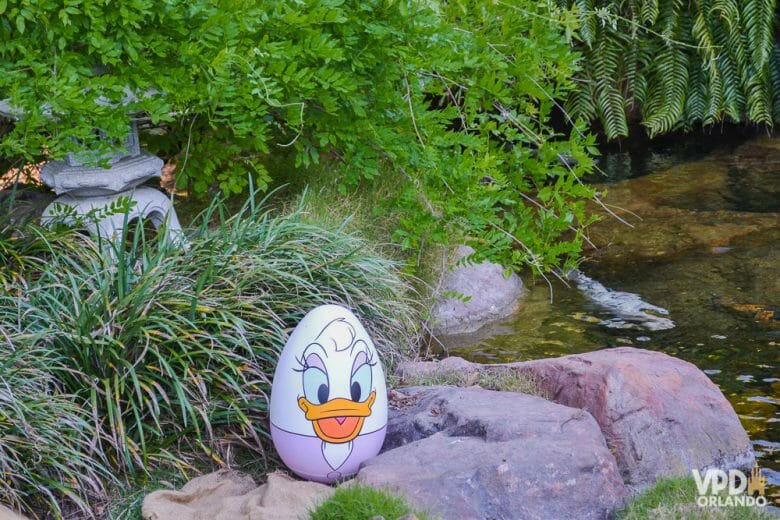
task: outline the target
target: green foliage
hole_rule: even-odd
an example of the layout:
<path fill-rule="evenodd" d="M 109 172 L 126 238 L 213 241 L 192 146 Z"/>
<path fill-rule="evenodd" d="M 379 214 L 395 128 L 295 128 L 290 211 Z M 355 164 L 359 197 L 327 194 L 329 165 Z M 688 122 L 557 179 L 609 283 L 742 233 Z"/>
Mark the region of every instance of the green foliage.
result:
<path fill-rule="evenodd" d="M 250 174 L 255 185 L 265 188 L 271 181 L 266 162 L 288 155 L 297 168 L 329 171 L 345 188 L 384 175 L 398 177 L 403 189 L 390 203 L 405 213 L 393 238 L 412 251 L 428 243 L 469 242 L 479 253 L 514 269 L 529 265 L 540 271 L 572 266 L 578 257 L 584 228 L 590 221 L 583 204 L 595 194 L 578 179 L 591 169 L 592 138 L 583 136 L 579 127 L 570 136 L 557 134 L 548 123 L 555 106 L 570 93 L 578 56 L 571 52 L 569 39 L 577 23 L 572 11 L 532 0 L 510 2 L 402 0 L 254 0 L 249 2 L 190 0 L 95 2 L 40 0 L 4 0 L 0 10 L 0 94 L 26 114 L 2 140 L 0 153 L 36 160 L 44 156 L 57 157 L 75 146 L 73 139 L 97 146 L 92 130 L 98 128 L 114 139 L 122 137 L 126 111 L 140 113 L 156 130 L 144 136 L 148 148 L 178 162 L 178 181 L 200 195 L 215 187 L 230 195 L 246 188 Z M 137 94 L 125 107 L 119 106 L 127 89 Z M 44 111 L 53 113 L 55 121 L 46 120 Z M 96 106 L 98 96 L 110 101 Z"/>
<path fill-rule="evenodd" d="M 580 87 L 570 96 L 568 106 L 575 117 L 600 120 L 606 134 L 610 139 L 628 135 L 627 119 L 640 119 L 651 136 L 677 129 L 689 129 L 695 124 L 710 125 L 723 120 L 737 122 L 744 121 L 769 125 L 780 120 L 780 43 L 775 36 L 780 24 L 776 0 L 699 0 L 687 3 L 677 0 L 567 0 L 558 3 L 576 8 L 581 24 L 579 49 L 583 54 L 583 69 L 579 75 Z"/>
<path fill-rule="evenodd" d="M 64 393 L 52 373 L 65 362 L 59 355 L 37 346 L 21 345 L 3 335 L 0 340 L 0 468 L 4 476 L 0 483 L 0 503 L 26 510 L 49 510 L 59 518 L 62 514 L 62 496 L 66 497 L 79 508 L 86 511 L 94 510 L 93 501 L 103 496 L 106 483 L 114 481 L 105 456 L 97 447 L 101 434 L 92 427 L 93 418 L 73 400 L 74 396 Z"/>
<path fill-rule="evenodd" d="M 337 489 L 331 497 L 313 511 L 311 515 L 311 520 L 364 520 L 380 516 L 387 519 L 396 519 L 409 514 L 414 514 L 421 520 L 428 520 L 429 516 L 412 510 L 403 498 L 365 485 L 343 485 Z"/>
<path fill-rule="evenodd" d="M 682 518 L 692 520 L 769 520 L 772 516 L 759 508 L 742 506 L 717 508 L 699 507 L 696 502 L 697 493 L 694 479 L 678 477 L 662 479 L 650 488 L 631 500 L 617 515 L 618 520 L 674 520 Z"/>
<path fill-rule="evenodd" d="M 267 394 L 278 354 L 293 326 L 315 305 L 338 302 L 351 306 L 367 326 L 386 364 L 415 343 L 410 336 L 420 319 L 408 301 L 407 284 L 394 263 L 374 254 L 363 240 L 340 229 L 330 230 L 303 220 L 299 210 L 276 217 L 251 200 L 239 214 L 222 220 L 223 206 L 214 203 L 204 214 L 185 251 L 168 246 L 161 233 L 156 244 L 137 230 L 131 248 L 117 247 L 109 257 L 105 252 L 106 245 L 82 235 L 36 231 L 48 248 L 38 261 L 25 263 L 24 287 L 11 285 L 0 296 L 0 323 L 4 352 L 50 352 L 52 357 L 40 366 L 52 383 L 38 390 L 10 381 L 9 394 L 54 408 L 70 401 L 75 411 L 27 416 L 32 428 L 61 428 L 60 440 L 66 445 L 71 437 L 60 421 L 80 419 L 74 442 L 61 448 L 73 466 L 103 461 L 119 476 L 159 465 L 186 467 L 192 452 L 204 453 L 220 463 L 226 446 L 236 441 L 262 455 L 267 446 Z M 32 477 L 29 486 L 50 487 L 54 496 L 71 488 L 76 499 L 90 490 L 83 485 L 95 471 L 59 486 L 50 485 L 51 478 Z M 25 442 L 0 438 L 0 447 Z M 15 413 L 4 404 L 2 413 Z"/>

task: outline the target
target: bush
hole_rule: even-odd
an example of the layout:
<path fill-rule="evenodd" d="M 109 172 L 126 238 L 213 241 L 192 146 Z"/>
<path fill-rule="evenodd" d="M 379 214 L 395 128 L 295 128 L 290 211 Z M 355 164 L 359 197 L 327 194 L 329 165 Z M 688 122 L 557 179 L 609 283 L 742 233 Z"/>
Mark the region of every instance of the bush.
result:
<path fill-rule="evenodd" d="M 113 2 L 72 2 L 9 0 L 0 2 L 0 94 L 26 114 L 0 141 L 0 154 L 34 161 L 58 157 L 81 145 L 98 147 L 94 128 L 117 140 L 127 129 L 127 111 L 141 115 L 143 124 L 155 130 L 144 135 L 148 148 L 178 163 L 178 181 L 201 195 L 214 188 L 233 195 L 248 187 L 247 170 L 256 186 L 267 187 L 272 180 L 266 164 L 283 156 L 304 170 L 321 164 L 346 187 L 382 176 L 395 176 L 403 188 L 391 204 L 404 210 L 394 240 L 413 251 L 426 243 L 470 243 L 479 253 L 515 270 L 529 265 L 540 271 L 572 266 L 579 254 L 584 229 L 590 222 L 583 205 L 596 194 L 578 180 L 591 169 L 592 138 L 584 136 L 579 128 L 559 134 L 551 125 L 552 114 L 571 89 L 578 56 L 569 47 L 577 19 L 572 11 L 534 0 L 512 2 L 401 0 L 253 0 L 248 2 L 188 0 Z"/>
<path fill-rule="evenodd" d="M 20 352 L 49 351 L 56 361 L 44 367 L 55 383 L 54 396 L 68 396 L 87 413 L 79 415 L 94 452 L 120 474 L 164 464 L 187 465 L 188 454 L 202 450 L 219 462 L 226 442 L 236 441 L 262 454 L 267 442 L 267 395 L 276 360 L 291 328 L 315 305 L 340 302 L 353 308 L 369 329 L 386 363 L 415 344 L 411 338 L 419 319 L 407 300 L 407 285 L 394 263 L 376 255 L 362 239 L 337 229 L 332 231 L 302 220 L 299 211 L 277 217 L 250 201 L 236 216 L 221 220 L 221 205 L 213 205 L 202 217 L 185 250 L 178 250 L 136 234 L 136 242 L 127 250 L 119 248 L 107 257 L 102 244 L 75 233 L 53 234 L 48 240 L 49 250 L 39 268 L 26 271 L 28 281 L 21 293 L 0 294 L 0 324 L 8 346 Z M 75 463 L 93 455 L 82 444 L 66 446 Z"/>

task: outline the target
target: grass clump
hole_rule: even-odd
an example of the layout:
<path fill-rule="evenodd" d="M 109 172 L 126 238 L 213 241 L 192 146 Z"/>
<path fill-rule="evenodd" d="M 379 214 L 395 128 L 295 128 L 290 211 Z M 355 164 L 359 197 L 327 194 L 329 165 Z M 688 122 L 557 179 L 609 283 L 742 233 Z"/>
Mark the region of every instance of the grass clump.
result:
<path fill-rule="evenodd" d="M 324 502 L 313 511 L 310 520 L 368 520 L 379 515 L 387 520 L 395 520 L 405 515 L 415 515 L 420 520 L 427 520 L 431 518 L 422 512 L 414 511 L 402 497 L 364 485 L 346 485 L 338 488 L 330 498 Z"/>
<path fill-rule="evenodd" d="M 46 429 L 39 448 L 66 457 L 81 479 L 64 474 L 59 486 L 49 484 L 56 479 L 19 465 L 20 479 L 27 478 L 29 486 L 0 486 L 0 502 L 15 503 L 30 512 L 21 490 L 49 488 L 51 496 L 68 496 L 86 515 L 93 516 L 95 496 L 104 498 L 106 475 L 128 476 L 166 466 L 183 471 L 204 453 L 219 465 L 237 445 L 262 459 L 268 446 L 266 429 L 269 387 L 279 352 L 293 327 L 314 306 L 335 302 L 352 308 L 368 329 L 386 364 L 415 344 L 410 334 L 420 320 L 408 297 L 409 287 L 397 264 L 373 252 L 364 240 L 341 229 L 326 229 L 303 218 L 299 207 L 286 214 L 273 214 L 251 199 L 237 214 L 227 218 L 220 203 L 209 207 L 189 233 L 188 248 L 178 248 L 160 239 L 148 239 L 139 227 L 130 245 L 106 250 L 106 244 L 76 233 L 56 233 L 30 228 L 47 246 L 34 261 L 25 262 L 24 276 L 5 279 L 7 290 L 0 293 L 0 337 L 5 349 L 26 359 L 31 353 L 45 352 L 50 358 L 40 366 L 39 386 L 30 389 L 25 378 L 14 376 L 13 365 L 0 365 L 0 379 L 16 399 L 39 400 L 42 406 L 67 408 L 68 415 L 55 412 L 25 415 L 27 423 L 0 422 L 0 450 L 13 450 L 18 428 Z M 61 416 L 70 417 L 71 429 L 56 423 Z"/>
<path fill-rule="evenodd" d="M 462 387 L 477 386 L 490 390 L 516 392 L 548 398 L 545 392 L 540 388 L 537 380 L 532 374 L 520 371 L 507 367 L 485 367 L 484 369 L 469 371 L 460 371 L 445 369 L 439 369 L 427 374 L 413 375 L 406 375 L 399 379 L 395 379 L 390 381 L 393 386 L 422 386 L 449 385 Z"/>
<path fill-rule="evenodd" d="M 61 498 L 65 497 L 79 509 L 90 510 L 95 497 L 102 495 L 106 483 L 115 482 L 104 455 L 98 447 L 101 433 L 92 427 L 92 418 L 83 408 L 73 401 L 74 396 L 62 390 L 50 371 L 51 367 L 61 362 L 57 356 L 38 348 L 16 350 L 4 342 L 0 347 L 0 469 L 4 477 L 0 480 L 0 502 L 22 510 L 49 510 L 56 517 L 62 516 Z"/>
<path fill-rule="evenodd" d="M 616 517 L 620 520 L 676 520 L 680 519 L 693 520 L 768 520 L 774 517 L 758 508 L 750 507 L 724 507 L 720 508 L 704 507 L 699 507 L 696 502 L 697 493 L 694 479 L 686 477 L 663 479 L 640 495 L 632 499 L 629 503 Z"/>

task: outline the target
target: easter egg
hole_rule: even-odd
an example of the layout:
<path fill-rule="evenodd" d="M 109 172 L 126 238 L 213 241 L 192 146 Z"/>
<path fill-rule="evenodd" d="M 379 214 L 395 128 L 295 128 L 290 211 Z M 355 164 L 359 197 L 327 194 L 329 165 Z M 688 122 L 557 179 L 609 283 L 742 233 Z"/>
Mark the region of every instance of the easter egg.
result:
<path fill-rule="evenodd" d="M 329 483 L 354 475 L 362 462 L 377 455 L 384 441 L 387 421 L 387 394 L 384 374 L 377 351 L 365 329 L 353 313 L 339 305 L 324 305 L 311 310 L 294 329 L 280 355 L 272 383 L 270 406 L 271 432 L 273 443 L 283 462 L 294 472 L 305 479 Z"/>

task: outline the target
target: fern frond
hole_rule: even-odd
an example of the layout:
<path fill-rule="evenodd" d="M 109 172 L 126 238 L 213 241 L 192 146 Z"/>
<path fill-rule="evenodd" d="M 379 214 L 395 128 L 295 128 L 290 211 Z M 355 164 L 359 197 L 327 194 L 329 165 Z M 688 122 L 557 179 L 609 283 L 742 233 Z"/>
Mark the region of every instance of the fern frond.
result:
<path fill-rule="evenodd" d="M 770 72 L 773 96 L 772 94 L 773 106 L 773 120 L 776 122 L 780 122 L 780 43 L 776 43 L 774 47 L 773 58 L 770 62 Z"/>
<path fill-rule="evenodd" d="M 621 48 L 615 39 L 609 37 L 600 39 L 594 51 L 595 57 L 593 68 L 595 79 L 597 106 L 605 132 L 609 139 L 628 135 L 628 129 L 625 112 L 624 99 L 617 85 L 620 79 L 617 75 L 621 60 Z"/>
<path fill-rule="evenodd" d="M 707 79 L 700 63 L 692 60 L 689 63 L 690 68 L 687 94 L 684 109 L 684 121 L 687 128 L 692 127 L 695 122 L 704 120 L 707 107 L 705 96 L 705 91 L 707 83 Z"/>
<path fill-rule="evenodd" d="M 575 0 L 578 15 L 580 22 L 579 33 L 582 39 L 590 49 L 592 47 L 597 35 L 598 29 L 593 0 Z"/>
<path fill-rule="evenodd" d="M 583 52 L 585 66 L 580 76 L 589 87 L 570 98 L 570 106 L 576 106 L 579 114 L 593 114 L 599 116 L 608 138 L 626 134 L 626 110 L 639 108 L 648 132 L 653 135 L 684 125 L 689 127 L 699 120 L 708 125 L 726 119 L 770 124 L 780 119 L 780 41 L 775 41 L 780 25 L 780 0 L 568 0 L 571 5 L 576 5 L 584 25 L 581 29 L 587 50 Z M 599 9 L 618 14 L 618 25 L 604 24 L 598 15 Z M 592 95 L 591 104 L 584 98 Z"/>
<path fill-rule="evenodd" d="M 642 5 L 640 12 L 640 21 L 648 26 L 652 26 L 656 21 L 658 17 L 659 13 L 659 5 L 658 0 L 645 0 Z"/>
<path fill-rule="evenodd" d="M 721 76 L 717 67 L 708 68 L 709 78 L 709 82 L 707 86 L 707 109 L 702 121 L 704 125 L 714 124 L 718 119 L 722 111 L 723 103 L 723 89 Z"/>
<path fill-rule="evenodd" d="M 747 101 L 748 117 L 755 122 L 771 125 L 773 121 L 772 114 L 772 107 L 771 90 L 767 87 L 771 84 L 768 63 L 764 68 L 751 76 L 747 86 Z"/>
<path fill-rule="evenodd" d="M 688 81 L 688 61 L 685 53 L 673 48 L 658 56 L 657 67 L 661 82 L 663 104 L 650 117 L 646 117 L 643 123 L 651 136 L 670 131 L 675 128 L 682 118 L 684 112 L 686 97 L 686 89 Z"/>
<path fill-rule="evenodd" d="M 749 39 L 753 66 L 757 69 L 762 69 L 767 63 L 773 51 L 774 43 L 774 39 L 773 34 L 774 30 L 773 23 L 777 5 L 775 0 L 747 0 L 742 10 L 744 25 L 747 30 L 746 32 Z"/>

